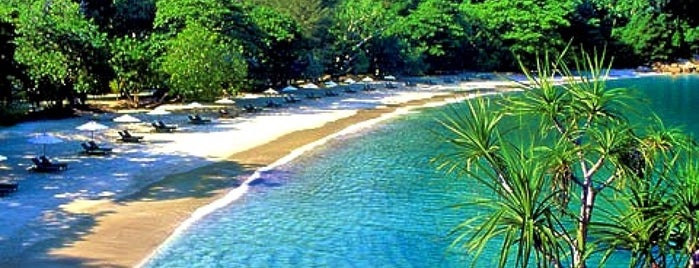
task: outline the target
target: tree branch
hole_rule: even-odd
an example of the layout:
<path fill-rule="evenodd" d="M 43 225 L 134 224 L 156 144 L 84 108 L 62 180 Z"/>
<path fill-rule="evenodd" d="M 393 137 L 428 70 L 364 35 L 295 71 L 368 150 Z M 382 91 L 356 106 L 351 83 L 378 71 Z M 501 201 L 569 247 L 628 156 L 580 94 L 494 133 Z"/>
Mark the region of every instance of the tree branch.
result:
<path fill-rule="evenodd" d="M 584 175 L 585 177 L 589 177 L 593 175 L 602 165 L 603 163 L 606 158 L 603 154 L 598 160 Z"/>
<path fill-rule="evenodd" d="M 617 177 L 617 173 L 611 175 L 606 181 L 594 189 L 598 192 L 602 190 L 611 184 Z"/>

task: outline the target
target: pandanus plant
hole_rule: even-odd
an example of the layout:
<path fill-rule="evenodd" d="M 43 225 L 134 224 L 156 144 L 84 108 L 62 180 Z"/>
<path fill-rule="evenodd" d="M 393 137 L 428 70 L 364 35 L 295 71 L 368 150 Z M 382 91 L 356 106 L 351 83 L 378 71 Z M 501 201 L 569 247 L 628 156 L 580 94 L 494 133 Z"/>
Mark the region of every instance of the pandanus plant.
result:
<path fill-rule="evenodd" d="M 658 232 L 660 222 L 650 220 L 659 210 L 656 204 L 647 204 L 657 210 L 642 209 L 631 210 L 618 220 L 619 224 L 633 229 L 620 229 L 611 224 L 596 224 L 593 215 L 609 213 L 613 209 L 595 210 L 600 195 L 607 200 L 626 197 L 620 190 L 647 182 L 666 187 L 662 182 L 676 167 L 678 158 L 676 152 L 682 150 L 686 137 L 674 129 L 666 129 L 658 119 L 635 126 L 629 118 L 637 112 L 633 107 L 639 107 L 640 98 L 623 88 L 607 88 L 606 83 L 611 61 L 606 61 L 604 52 L 590 54 L 583 51 L 569 66 L 565 50 L 559 57 L 551 58 L 546 55 L 538 62 L 535 73 L 521 65 L 529 81 L 519 83 L 522 93 L 470 100 L 440 120 L 448 133 L 443 138 L 454 150 L 434 158 L 440 169 L 486 186 L 491 191 L 484 197 L 459 205 L 478 206 L 483 210 L 480 215 L 467 219 L 454 229 L 454 246 L 460 246 L 477 259 L 491 240 L 502 239 L 499 267 L 586 267 L 591 255 L 616 244 L 600 239 L 597 235 L 625 238 L 636 246 L 624 247 L 632 251 L 635 259 L 647 258 L 652 263 L 660 263 L 649 246 L 666 234 Z M 637 187 L 637 196 L 642 202 L 632 206 L 642 206 L 652 196 L 651 187 Z M 690 213 L 676 216 L 674 228 L 678 232 L 686 230 L 679 219 Z M 639 126 L 651 126 L 649 131 Z M 642 230 L 645 236 L 635 236 Z M 598 217 L 611 221 L 612 217 Z"/>

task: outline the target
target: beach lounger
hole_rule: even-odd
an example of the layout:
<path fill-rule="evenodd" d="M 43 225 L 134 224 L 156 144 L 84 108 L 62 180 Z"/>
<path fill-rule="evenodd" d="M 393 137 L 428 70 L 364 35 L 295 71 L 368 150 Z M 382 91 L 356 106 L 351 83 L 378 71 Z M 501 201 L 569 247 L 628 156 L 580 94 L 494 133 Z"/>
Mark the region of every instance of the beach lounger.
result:
<path fill-rule="evenodd" d="M 163 133 L 167 133 L 172 132 L 178 128 L 178 126 L 176 125 L 172 125 L 166 124 L 162 121 L 158 120 L 151 123 L 151 124 L 154 128 L 156 132 Z"/>
<path fill-rule="evenodd" d="M 321 98 L 322 97 L 313 93 L 307 93 L 306 96 L 306 98 L 316 100 Z"/>
<path fill-rule="evenodd" d="M 18 184 L 13 182 L 0 182 L 0 196 L 4 196 L 10 193 L 15 192 L 16 192 L 18 188 Z"/>
<path fill-rule="evenodd" d="M 81 147 L 83 148 L 82 154 L 89 155 L 107 155 L 111 153 L 112 152 L 112 148 L 106 148 L 100 147 L 95 143 L 91 141 L 90 143 L 81 143 Z"/>
<path fill-rule="evenodd" d="M 394 84 L 395 83 L 390 82 L 386 82 L 385 85 L 386 88 L 389 89 L 394 89 L 398 87 Z"/>
<path fill-rule="evenodd" d="M 243 106 L 244 111 L 248 113 L 254 113 L 262 111 L 262 108 L 256 107 L 255 106 L 251 104 L 248 104 Z"/>
<path fill-rule="evenodd" d="M 118 133 L 120 136 L 120 138 L 116 140 L 118 141 L 130 143 L 140 143 L 143 138 L 143 136 L 134 136 L 127 130 L 123 130 L 125 131 L 118 131 Z"/>
<path fill-rule="evenodd" d="M 331 97 L 338 96 L 339 96 L 339 94 L 331 90 L 327 91 L 325 91 L 325 96 Z"/>
<path fill-rule="evenodd" d="M 302 100 L 296 99 L 294 95 L 288 95 L 290 96 L 285 96 L 284 98 L 287 103 L 293 103 L 301 101 Z"/>
<path fill-rule="evenodd" d="M 363 91 L 375 91 L 376 89 L 373 85 L 367 84 L 365 84 L 363 88 Z"/>
<path fill-rule="evenodd" d="M 195 115 L 189 115 L 188 118 L 190 123 L 199 125 L 204 124 L 211 123 L 211 119 L 207 118 L 204 118 L 197 114 Z"/>
<path fill-rule="evenodd" d="M 88 141 L 88 144 L 91 149 L 98 150 L 102 150 L 111 152 L 114 149 L 110 147 L 99 146 L 101 145 L 96 144 L 96 142 L 91 140 L 92 141 Z"/>
<path fill-rule="evenodd" d="M 219 112 L 219 118 L 235 118 L 239 116 L 240 115 L 238 111 L 237 110 L 231 111 L 230 111 L 226 109 L 220 109 Z"/>
<path fill-rule="evenodd" d="M 280 108 L 282 105 L 271 100 L 268 100 L 266 104 L 266 107 L 271 108 Z"/>
<path fill-rule="evenodd" d="M 225 109 L 219 109 L 218 112 L 218 118 L 234 118 L 238 116 L 238 115 L 229 111 Z"/>
<path fill-rule="evenodd" d="M 50 161 L 49 159 L 44 156 L 39 157 L 41 158 L 36 158 L 36 157 L 31 159 L 34 165 L 33 166 L 29 168 L 29 170 L 37 172 L 53 172 L 62 171 L 67 169 L 67 164 L 63 163 L 59 163 Z"/>

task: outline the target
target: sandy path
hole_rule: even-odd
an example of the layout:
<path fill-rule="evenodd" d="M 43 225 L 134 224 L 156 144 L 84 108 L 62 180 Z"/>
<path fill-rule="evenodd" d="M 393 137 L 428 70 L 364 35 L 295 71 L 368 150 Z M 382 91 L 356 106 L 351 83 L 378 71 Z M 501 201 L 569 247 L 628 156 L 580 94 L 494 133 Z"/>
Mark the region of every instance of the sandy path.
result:
<path fill-rule="evenodd" d="M 267 144 L 234 154 L 226 160 L 178 174 L 173 174 L 124 199 L 112 201 L 108 200 L 75 202 L 63 209 L 77 215 L 84 215 L 93 220 L 86 223 L 89 227 L 85 232 L 59 243 L 38 244 L 39 250 L 29 250 L 26 256 L 22 256 L 14 265 L 21 267 L 132 267 L 137 265 L 170 236 L 172 232 L 198 208 L 217 200 L 229 190 L 231 186 L 253 173 L 257 168 L 269 165 L 278 159 L 289 154 L 292 150 L 337 132 L 352 125 L 393 112 L 400 107 L 418 107 L 433 102 L 442 102 L 454 95 L 445 95 L 425 99 L 415 100 L 389 107 L 361 110 L 354 115 L 331 122 L 317 128 L 302 130 L 287 134 Z"/>

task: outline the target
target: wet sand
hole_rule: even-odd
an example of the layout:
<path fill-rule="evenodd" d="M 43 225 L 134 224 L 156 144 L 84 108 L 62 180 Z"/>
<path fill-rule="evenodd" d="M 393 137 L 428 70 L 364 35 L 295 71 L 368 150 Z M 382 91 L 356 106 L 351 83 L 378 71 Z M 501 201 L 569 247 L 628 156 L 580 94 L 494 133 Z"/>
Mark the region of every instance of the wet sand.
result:
<path fill-rule="evenodd" d="M 65 238 L 37 244 L 38 250 L 27 250 L 29 256 L 22 256 L 15 265 L 20 267 L 133 267 L 138 265 L 172 234 L 174 230 L 196 210 L 220 198 L 257 169 L 268 165 L 289 154 L 295 149 L 318 140 L 353 125 L 393 112 L 402 107 L 420 107 L 428 103 L 441 102 L 456 96 L 449 94 L 378 108 L 358 111 L 355 115 L 331 122 L 317 128 L 302 130 L 287 134 L 267 144 L 234 154 L 224 161 L 218 162 L 183 173 L 172 174 L 161 180 L 126 198 L 115 200 L 79 201 L 62 208 L 77 216 L 86 218 L 84 232 L 76 234 L 70 234 Z"/>

